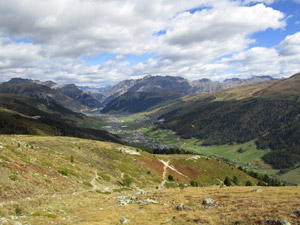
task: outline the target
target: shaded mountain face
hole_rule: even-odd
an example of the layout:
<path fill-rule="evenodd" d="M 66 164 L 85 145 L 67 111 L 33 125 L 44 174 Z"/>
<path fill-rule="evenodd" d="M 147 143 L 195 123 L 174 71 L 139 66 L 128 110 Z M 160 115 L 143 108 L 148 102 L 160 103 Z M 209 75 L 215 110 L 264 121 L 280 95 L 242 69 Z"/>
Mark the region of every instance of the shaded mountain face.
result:
<path fill-rule="evenodd" d="M 173 106 L 167 110 L 156 113 L 165 121 L 160 127 L 166 129 L 170 129 L 177 132 L 181 137 L 188 138 L 195 137 L 202 140 L 203 145 L 210 145 L 229 144 L 233 142 L 244 143 L 255 139 L 257 147 L 261 149 L 272 149 L 273 151 L 265 155 L 263 159 L 268 163 L 279 169 L 299 166 L 300 156 L 300 89 L 300 74 L 297 74 L 287 79 L 276 80 L 258 85 L 245 86 L 208 94 L 199 94 L 198 96 L 186 97 L 185 102 L 179 105 Z"/>
<path fill-rule="evenodd" d="M 109 102 L 108 105 L 101 111 L 104 113 L 112 112 L 113 113 L 136 113 L 148 110 L 152 107 L 164 102 L 182 97 L 183 95 L 176 92 L 165 91 L 162 91 L 158 92 L 127 92 L 123 94 L 115 99 Z"/>
<path fill-rule="evenodd" d="M 16 94 L 18 95 L 37 98 L 43 99 L 49 101 L 54 102 L 69 109 L 73 111 L 78 111 L 85 110 L 88 108 L 79 102 L 74 99 L 71 98 L 52 89 L 47 86 L 38 83 L 32 82 L 12 82 L 14 83 L 7 82 L 9 83 L 4 83 L 0 84 L 0 93 Z"/>
<path fill-rule="evenodd" d="M 103 92 L 102 103 L 106 104 L 112 100 L 123 94 L 127 92 L 148 92 L 169 91 L 176 92 L 185 95 L 195 94 L 197 93 L 206 92 L 210 93 L 229 88 L 241 86 L 261 82 L 271 80 L 274 78 L 266 76 L 262 77 L 254 77 L 250 79 L 235 79 L 227 80 L 224 82 L 220 82 L 212 81 L 208 79 L 203 79 L 194 81 L 190 81 L 186 79 L 180 77 L 166 76 L 151 76 L 149 75 L 141 79 L 132 80 L 128 80 L 122 81 L 116 85 L 109 88 Z"/>
<path fill-rule="evenodd" d="M 84 138 L 97 140 L 110 141 L 120 143 L 122 142 L 119 137 L 102 130 L 82 127 L 78 126 L 88 120 L 84 114 L 74 112 L 54 102 L 45 100 L 40 98 L 35 98 L 11 94 L 0 94 L 0 134 L 23 134 L 38 135 L 61 136 L 67 136 Z"/>
<path fill-rule="evenodd" d="M 96 99 L 87 93 L 83 91 L 78 88 L 73 84 L 63 85 L 59 85 L 52 81 L 41 82 L 27 79 L 18 78 L 14 78 L 9 81 L 1 84 L 0 87 L 0 93 L 5 93 L 18 94 L 24 96 L 40 98 L 46 100 L 55 102 L 65 107 L 74 111 L 80 111 L 89 109 L 98 108 L 102 107 L 102 104 Z"/>
<path fill-rule="evenodd" d="M 128 80 L 122 81 L 116 85 L 109 88 L 105 91 L 104 90 L 102 100 L 105 105 L 112 100 L 127 92 L 152 92 L 167 91 L 176 92 L 184 95 L 188 94 L 191 87 L 190 82 L 185 79 L 180 77 L 166 76 L 165 77 L 161 76 L 150 76 L 150 75 L 140 79 L 132 80 Z"/>
<path fill-rule="evenodd" d="M 61 85 L 54 85 L 50 84 L 53 85 L 50 87 L 58 92 L 70 97 L 76 100 L 89 108 L 98 108 L 102 107 L 102 104 L 96 99 L 87 93 L 83 91 L 76 87 L 77 86 L 73 84 Z"/>

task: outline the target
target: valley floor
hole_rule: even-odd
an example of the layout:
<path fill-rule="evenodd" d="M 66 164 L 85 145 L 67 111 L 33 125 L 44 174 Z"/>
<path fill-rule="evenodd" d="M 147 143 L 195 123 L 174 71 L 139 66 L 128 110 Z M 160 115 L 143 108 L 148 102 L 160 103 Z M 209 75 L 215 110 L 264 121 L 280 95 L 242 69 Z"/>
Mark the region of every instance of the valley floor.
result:
<path fill-rule="evenodd" d="M 93 191 L 78 193 L 73 193 L 50 196 L 41 196 L 37 198 L 17 200 L 0 204 L 0 211 L 9 211 L 17 206 L 19 211 L 17 216 L 12 216 L 0 217 L 0 224 L 116 224 L 121 224 L 120 220 L 129 220 L 128 224 L 238 224 L 268 224 L 267 221 L 277 220 L 286 221 L 292 224 L 300 224 L 300 213 L 295 210 L 300 209 L 300 187 L 260 187 L 261 192 L 255 192 L 253 187 L 226 187 L 212 186 L 195 188 L 191 187 L 182 189 L 177 188 L 156 190 L 141 192 L 133 191 L 108 194 Z M 213 204 L 204 206 L 202 203 L 205 198 L 210 198 L 215 201 Z M 184 204 L 181 210 L 177 209 L 180 204 Z"/>

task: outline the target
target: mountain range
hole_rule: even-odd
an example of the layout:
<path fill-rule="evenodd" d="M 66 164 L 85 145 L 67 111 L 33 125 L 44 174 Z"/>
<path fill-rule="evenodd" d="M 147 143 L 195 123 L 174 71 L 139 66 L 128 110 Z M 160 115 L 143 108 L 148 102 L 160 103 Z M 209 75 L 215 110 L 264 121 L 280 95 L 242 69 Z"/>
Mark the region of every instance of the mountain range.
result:
<path fill-rule="evenodd" d="M 139 79 L 125 80 L 107 89 L 103 93 L 102 102 L 106 103 L 115 98 L 127 92 L 148 92 L 167 91 L 171 91 L 180 93 L 184 95 L 188 95 L 203 92 L 215 92 L 221 90 L 239 86 L 262 82 L 269 80 L 273 80 L 273 78 L 269 76 L 255 76 L 249 79 L 240 79 L 238 78 L 228 79 L 223 82 L 213 81 L 205 78 L 200 80 L 190 81 L 181 77 L 167 76 L 154 76 L 148 75 L 143 78 Z"/>
<path fill-rule="evenodd" d="M 36 80 L 25 79 L 19 78 L 14 78 L 9 81 L 0 84 L 0 93 L 15 94 L 29 97 L 33 97 L 43 99 L 47 101 L 54 102 L 73 111 L 79 112 L 84 111 L 89 109 L 102 107 L 102 104 L 96 99 L 78 88 L 73 84 L 59 85 L 52 81 L 41 82 Z"/>
<path fill-rule="evenodd" d="M 159 92 L 163 93 L 164 91 L 176 93 L 185 96 L 204 92 L 207 93 L 215 92 L 229 88 L 242 86 L 266 81 L 275 80 L 269 76 L 260 76 L 262 77 L 255 76 L 249 79 L 240 79 L 238 78 L 228 79 L 223 82 L 213 81 L 205 79 L 190 81 L 181 77 L 165 76 L 151 76 L 149 75 L 141 79 L 129 80 L 122 81 L 116 85 L 109 88 L 102 92 L 101 102 L 106 106 L 102 112 L 138 112 L 139 110 L 136 111 L 128 109 L 125 107 L 120 107 L 120 99 L 122 102 L 122 106 L 126 105 L 126 99 L 128 99 L 128 105 L 132 105 L 131 100 L 131 93 L 156 93 L 153 95 L 157 96 Z M 148 108 L 150 108 L 155 105 L 163 101 L 159 101 L 157 102 L 153 102 L 151 105 L 147 104 Z M 142 101 L 137 100 L 137 95 L 136 98 L 137 101 L 136 108 L 140 108 L 140 102 Z M 164 99 L 163 94 L 159 99 Z M 165 100 L 171 100 L 166 98 Z"/>
<path fill-rule="evenodd" d="M 188 95 L 205 92 L 210 93 L 225 89 L 266 81 L 274 79 L 268 76 L 257 77 L 253 77 L 249 79 L 240 79 L 236 78 L 228 79 L 223 82 L 212 81 L 208 79 L 190 81 L 181 77 L 165 76 L 153 76 L 149 75 L 141 79 L 126 80 L 106 89 L 97 88 L 93 89 L 88 87 L 78 87 L 73 84 L 58 84 L 52 81 L 41 82 L 37 80 L 24 79 L 20 78 L 14 78 L 7 82 L 0 84 L 0 93 L 6 93 L 39 98 L 56 103 L 73 111 L 79 112 L 101 108 L 105 105 L 103 112 L 126 112 L 133 113 L 150 108 L 162 102 Z M 141 108 L 141 102 L 143 102 L 147 97 L 147 102 Z M 127 109 L 126 105 L 131 106 L 131 109 Z M 132 109 L 137 107 L 137 110 Z"/>

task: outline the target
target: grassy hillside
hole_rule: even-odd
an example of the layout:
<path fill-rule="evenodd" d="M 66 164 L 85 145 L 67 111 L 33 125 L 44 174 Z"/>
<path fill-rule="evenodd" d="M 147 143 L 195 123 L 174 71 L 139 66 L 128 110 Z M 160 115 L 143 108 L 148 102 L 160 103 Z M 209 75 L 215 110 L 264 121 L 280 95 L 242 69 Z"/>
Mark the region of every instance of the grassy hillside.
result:
<path fill-rule="evenodd" d="M 231 177 L 236 176 L 241 177 L 241 185 L 245 184 L 247 180 L 256 181 L 237 169 L 218 161 L 204 157 L 199 157 L 193 158 L 189 155 L 183 156 L 155 156 L 134 148 L 127 147 L 112 143 L 65 137 L 19 136 L 14 135 L 10 136 L 0 136 L 1 166 L 1 174 L 6 174 L 6 176 L 2 176 L 1 185 L 6 191 L 1 193 L 0 198 L 4 199 L 16 196 L 20 197 L 23 196 L 52 192 L 70 191 L 69 189 L 78 191 L 91 188 L 90 182 L 97 172 L 99 179 L 99 185 L 107 184 L 109 191 L 113 191 L 122 188 L 122 179 L 128 175 L 136 186 L 142 188 L 156 188 L 162 181 L 162 174 L 164 165 L 159 159 L 166 161 L 170 160 L 170 163 L 179 173 L 167 169 L 166 173 L 172 173 L 176 179 L 176 183 L 184 183 L 189 184 L 192 179 L 196 180 L 201 185 L 219 184 L 218 179 L 224 180 L 225 176 Z M 205 172 L 202 168 L 206 168 L 209 172 Z M 194 176 L 189 176 L 191 171 Z M 37 189 L 36 187 L 37 182 L 39 184 Z M 210 177 L 205 180 L 204 177 Z"/>
<path fill-rule="evenodd" d="M 159 224 L 169 219 L 169 223 L 186 224 L 204 221 L 209 224 L 232 224 L 238 222 L 242 224 L 249 224 L 268 219 L 284 219 L 295 223 L 298 217 L 291 212 L 297 208 L 299 197 L 299 188 L 263 188 L 261 193 L 252 192 L 253 187 L 231 187 L 221 188 L 217 186 L 206 188 L 188 188 L 187 185 L 193 180 L 204 186 L 217 184 L 227 176 L 231 178 L 235 176 L 239 178 L 240 185 L 244 185 L 248 180 L 255 184 L 257 180 L 226 164 L 203 156 L 182 155 L 164 156 L 155 156 L 139 150 L 112 143 L 87 140 L 75 138 L 7 135 L 1 135 L 0 140 L 0 221 L 10 223 L 20 222 L 24 224 L 68 224 L 72 223 L 81 224 L 118 224 L 120 219 L 124 216 L 134 224 L 146 224 L 150 221 L 154 224 Z M 216 202 L 211 209 L 204 209 L 201 203 L 204 198 L 213 198 Z M 183 211 L 177 211 L 176 208 L 181 202 L 187 206 Z M 180 184 L 186 184 L 185 188 L 166 189 L 166 187 L 178 187 Z M 173 176 L 173 182 L 168 179 L 169 175 Z M 280 209 L 280 213 L 275 212 Z"/>
<path fill-rule="evenodd" d="M 297 74 L 288 79 L 268 82 L 263 84 L 246 86 L 246 87 L 232 89 L 212 94 L 203 94 L 184 98 L 185 103 L 180 105 L 173 105 L 170 107 L 166 107 L 159 111 L 153 112 L 152 116 L 159 115 L 159 119 L 163 119 L 166 121 L 160 127 L 164 129 L 170 129 L 174 131 L 183 138 L 190 138 L 194 137 L 203 141 L 203 146 L 229 144 L 234 142 L 243 143 L 255 140 L 258 148 L 263 149 L 270 149 L 275 150 L 262 158 L 277 169 L 297 167 L 300 159 L 300 122 L 299 118 L 300 112 L 299 98 L 300 74 Z"/>
<path fill-rule="evenodd" d="M 71 136 L 99 140 L 104 140 L 116 142 L 122 142 L 119 137 L 102 130 L 98 130 L 105 123 L 98 119 L 90 118 L 80 113 L 77 113 L 63 107 L 55 103 L 46 101 L 42 99 L 26 97 L 18 95 L 4 94 L 0 94 L 0 134 L 22 134 L 43 135 L 66 136 Z"/>

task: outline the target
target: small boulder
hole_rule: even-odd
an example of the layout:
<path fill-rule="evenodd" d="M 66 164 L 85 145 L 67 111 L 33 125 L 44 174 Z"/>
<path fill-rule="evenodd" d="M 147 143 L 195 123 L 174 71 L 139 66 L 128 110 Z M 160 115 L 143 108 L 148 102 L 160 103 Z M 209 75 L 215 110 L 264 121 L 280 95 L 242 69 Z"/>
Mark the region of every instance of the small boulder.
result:
<path fill-rule="evenodd" d="M 162 224 L 164 224 L 172 222 L 172 219 L 170 218 L 166 220 L 161 223 Z"/>
<path fill-rule="evenodd" d="M 291 213 L 298 215 L 296 216 L 300 216 L 300 210 L 296 209 L 298 210 L 295 210 Z"/>
<path fill-rule="evenodd" d="M 259 193 L 263 191 L 260 189 L 253 189 L 252 192 L 256 192 Z"/>
<path fill-rule="evenodd" d="M 215 201 L 214 200 L 210 198 L 207 198 L 203 200 L 202 204 L 205 205 L 210 205 L 214 204 Z"/>
<path fill-rule="evenodd" d="M 207 198 L 203 200 L 202 204 L 204 209 L 210 209 L 214 208 L 218 206 L 214 200 L 210 198 Z"/>
<path fill-rule="evenodd" d="M 129 221 L 126 217 L 122 217 L 122 219 L 120 221 L 121 225 L 122 224 L 129 222 Z"/>
<path fill-rule="evenodd" d="M 147 198 L 149 199 L 144 200 L 145 204 L 151 203 L 155 204 L 159 204 L 158 203 L 157 201 L 150 198 Z"/>
<path fill-rule="evenodd" d="M 192 210 L 191 207 L 188 206 L 181 203 L 182 204 L 180 204 L 175 208 L 179 211 L 183 211 L 183 210 L 187 211 L 191 211 Z"/>
<path fill-rule="evenodd" d="M 180 204 L 175 208 L 179 211 L 182 211 L 184 208 L 184 204 L 180 203 L 182 204 Z"/>
<path fill-rule="evenodd" d="M 265 220 L 265 224 L 270 225 L 290 225 L 292 224 L 287 221 L 285 221 L 274 219 L 270 220 Z"/>

